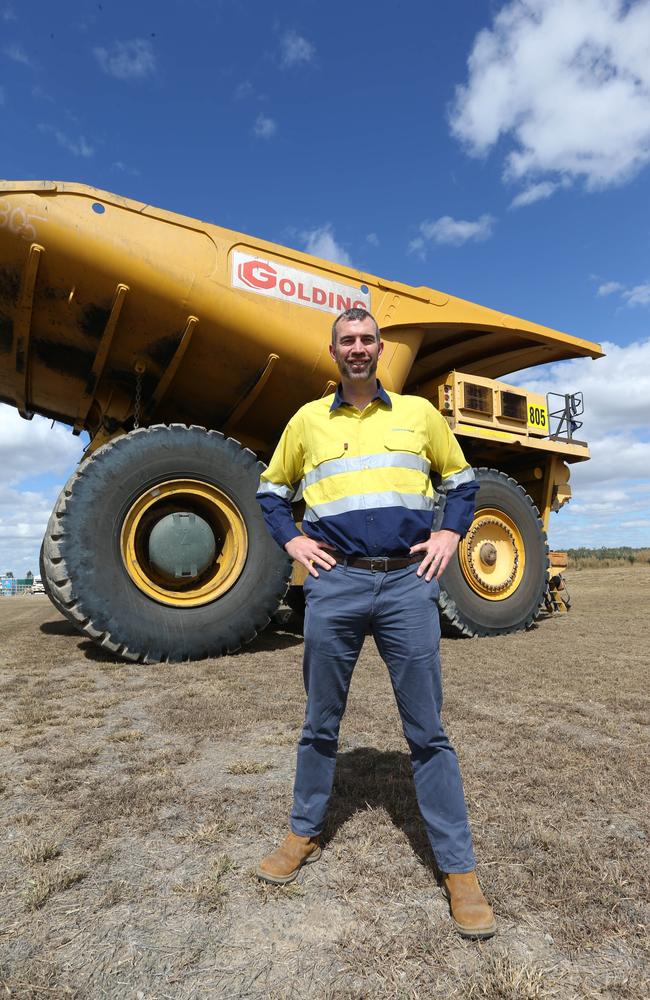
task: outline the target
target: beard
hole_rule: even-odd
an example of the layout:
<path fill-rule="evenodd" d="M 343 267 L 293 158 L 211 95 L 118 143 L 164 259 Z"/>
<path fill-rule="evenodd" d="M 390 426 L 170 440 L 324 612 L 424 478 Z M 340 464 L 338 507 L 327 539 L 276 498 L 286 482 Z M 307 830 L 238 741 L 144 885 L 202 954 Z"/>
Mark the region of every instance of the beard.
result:
<path fill-rule="evenodd" d="M 367 381 L 374 377 L 377 370 L 378 362 L 378 358 L 372 358 L 356 367 L 342 358 L 337 354 L 337 366 L 341 375 L 352 381 Z"/>

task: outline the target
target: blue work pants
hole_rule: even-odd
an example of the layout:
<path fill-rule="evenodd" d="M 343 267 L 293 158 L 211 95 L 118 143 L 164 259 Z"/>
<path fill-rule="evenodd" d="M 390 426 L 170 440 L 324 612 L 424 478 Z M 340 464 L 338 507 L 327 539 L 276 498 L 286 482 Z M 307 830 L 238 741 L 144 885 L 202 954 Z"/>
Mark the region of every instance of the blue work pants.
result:
<path fill-rule="evenodd" d="M 465 872 L 474 869 L 475 864 L 460 771 L 455 752 L 441 724 L 442 691 L 439 654 L 440 626 L 437 604 L 439 583 L 416 576 L 417 564 L 383 573 L 347 566 L 343 561 L 328 571 L 320 569 L 318 579 L 308 576 L 305 582 L 304 680 L 307 697 L 305 720 L 298 748 L 291 827 L 298 836 L 318 836 L 323 828 L 334 777 L 340 723 L 345 710 L 351 677 L 367 633 L 370 629 L 389 672 L 410 753 L 418 803 L 438 867 L 442 872 Z"/>

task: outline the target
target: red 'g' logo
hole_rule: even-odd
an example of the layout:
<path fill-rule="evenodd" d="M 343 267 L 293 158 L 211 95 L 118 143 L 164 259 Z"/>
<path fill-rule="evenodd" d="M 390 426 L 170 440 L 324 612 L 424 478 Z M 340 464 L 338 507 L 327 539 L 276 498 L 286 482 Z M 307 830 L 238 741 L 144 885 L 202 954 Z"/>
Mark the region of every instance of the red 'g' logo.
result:
<path fill-rule="evenodd" d="M 238 276 L 241 282 L 253 288 L 262 289 L 270 289 L 275 286 L 277 278 L 277 272 L 271 265 L 266 262 L 258 260 L 248 260 L 239 264 L 238 269 Z"/>

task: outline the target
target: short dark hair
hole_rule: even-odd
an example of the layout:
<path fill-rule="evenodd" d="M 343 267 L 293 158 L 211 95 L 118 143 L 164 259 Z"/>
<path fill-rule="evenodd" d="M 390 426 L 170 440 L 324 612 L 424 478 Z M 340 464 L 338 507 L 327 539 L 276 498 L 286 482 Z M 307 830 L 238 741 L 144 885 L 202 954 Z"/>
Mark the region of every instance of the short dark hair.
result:
<path fill-rule="evenodd" d="M 356 307 L 347 309 L 339 314 L 334 321 L 332 328 L 332 344 L 336 346 L 336 336 L 338 323 L 343 320 L 348 321 L 361 321 L 369 317 L 374 324 L 377 343 L 380 339 L 380 331 L 377 321 L 371 313 L 365 309 Z"/>

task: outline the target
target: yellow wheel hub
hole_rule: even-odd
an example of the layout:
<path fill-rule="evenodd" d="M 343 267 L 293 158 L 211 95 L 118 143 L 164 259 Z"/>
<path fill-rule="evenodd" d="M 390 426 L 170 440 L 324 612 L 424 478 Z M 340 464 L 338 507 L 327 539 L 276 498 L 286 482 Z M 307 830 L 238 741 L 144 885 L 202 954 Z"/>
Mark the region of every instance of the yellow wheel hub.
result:
<path fill-rule="evenodd" d="M 120 541 L 122 559 L 131 579 L 140 590 L 158 602 L 177 607 L 192 607 L 210 603 L 232 588 L 242 572 L 248 552 L 248 537 L 243 517 L 233 501 L 215 486 L 199 481 L 180 479 L 160 483 L 144 492 L 130 508 L 123 523 Z M 150 556 L 149 541 L 154 528 L 173 514 L 187 515 L 193 514 L 208 525 L 214 538 L 214 556 L 205 568 L 191 570 L 178 576 L 160 571 Z"/>
<path fill-rule="evenodd" d="M 459 548 L 460 564 L 464 575 L 471 588 L 482 597 L 494 601 L 504 600 L 515 592 L 522 580 L 525 564 L 525 551 L 522 536 L 517 526 L 508 515 L 496 509 L 487 508 L 478 512 L 466 537 L 461 542 Z"/>

